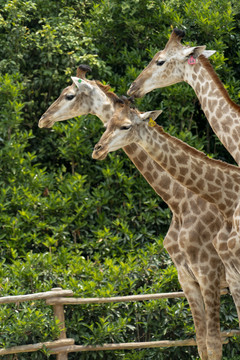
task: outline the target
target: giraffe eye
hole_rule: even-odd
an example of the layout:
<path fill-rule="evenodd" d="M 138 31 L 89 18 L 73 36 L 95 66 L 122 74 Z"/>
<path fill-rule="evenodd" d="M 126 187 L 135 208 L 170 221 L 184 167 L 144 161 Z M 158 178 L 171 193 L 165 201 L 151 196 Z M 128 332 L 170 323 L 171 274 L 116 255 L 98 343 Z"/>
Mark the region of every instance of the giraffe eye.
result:
<path fill-rule="evenodd" d="M 165 62 L 164 60 L 159 60 L 161 61 L 157 61 L 156 63 L 158 66 L 162 66 Z"/>
<path fill-rule="evenodd" d="M 124 125 L 120 127 L 120 130 L 128 130 L 133 126 L 131 125 Z"/>
<path fill-rule="evenodd" d="M 76 96 L 73 94 L 67 94 L 65 97 L 66 100 L 71 100 Z"/>

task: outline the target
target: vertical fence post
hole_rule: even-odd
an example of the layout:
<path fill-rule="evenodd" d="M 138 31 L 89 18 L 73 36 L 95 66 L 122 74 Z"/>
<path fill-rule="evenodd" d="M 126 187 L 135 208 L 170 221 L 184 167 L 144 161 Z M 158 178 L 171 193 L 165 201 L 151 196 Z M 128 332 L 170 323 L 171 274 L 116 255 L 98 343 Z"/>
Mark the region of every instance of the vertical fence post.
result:
<path fill-rule="evenodd" d="M 64 309 L 64 305 L 60 304 L 55 304 L 53 305 L 54 317 L 59 320 L 59 324 L 60 330 L 59 340 L 61 339 L 65 339 L 67 338 L 66 334 L 65 323 Z M 58 354 L 57 353 L 56 360 L 68 360 L 68 356 L 67 352 L 66 353 L 62 353 Z M 59 287 L 57 288 L 53 288 L 50 290 L 55 291 L 61 290 L 63 289 Z"/>

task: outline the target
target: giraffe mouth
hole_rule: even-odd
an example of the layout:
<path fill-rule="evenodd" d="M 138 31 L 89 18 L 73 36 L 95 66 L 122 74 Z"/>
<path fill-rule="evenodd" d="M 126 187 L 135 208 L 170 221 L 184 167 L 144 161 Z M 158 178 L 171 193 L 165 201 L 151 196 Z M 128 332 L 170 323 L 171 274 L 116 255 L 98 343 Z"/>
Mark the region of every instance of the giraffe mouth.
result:
<path fill-rule="evenodd" d="M 107 157 L 108 153 L 108 149 L 107 148 L 100 145 L 96 145 L 92 154 L 92 158 L 98 160 L 103 160 Z"/>
<path fill-rule="evenodd" d="M 144 97 L 147 93 L 151 91 L 152 90 L 148 90 L 148 89 L 146 86 L 146 80 L 141 78 L 139 79 L 137 78 L 130 86 L 130 87 L 127 92 L 128 95 L 135 98 L 140 98 Z M 150 85 L 152 85 L 151 83 Z"/>
<path fill-rule="evenodd" d="M 141 93 L 141 89 L 139 89 L 137 85 L 133 82 L 130 87 L 127 93 L 130 96 L 132 96 L 136 98 L 140 98 L 144 96 L 144 93 Z"/>
<path fill-rule="evenodd" d="M 38 123 L 38 127 L 41 128 L 52 128 L 53 124 L 54 126 L 55 121 L 51 120 L 47 120 L 43 118 L 41 118 Z"/>
<path fill-rule="evenodd" d="M 94 152 L 93 151 L 92 157 L 93 159 L 100 160 L 104 160 L 107 156 L 108 152 L 103 153 L 101 154 Z"/>

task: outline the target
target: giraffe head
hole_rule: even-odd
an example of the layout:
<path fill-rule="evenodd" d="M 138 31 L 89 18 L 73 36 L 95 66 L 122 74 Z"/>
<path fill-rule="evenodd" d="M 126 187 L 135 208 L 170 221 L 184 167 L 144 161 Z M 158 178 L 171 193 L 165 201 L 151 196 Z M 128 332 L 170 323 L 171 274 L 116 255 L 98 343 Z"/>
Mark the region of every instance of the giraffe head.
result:
<path fill-rule="evenodd" d="M 86 79 L 85 75 L 87 71 L 90 71 L 90 67 L 86 65 L 80 65 L 77 70 L 77 76 L 72 78 L 73 84 L 65 88 L 57 99 L 47 110 L 42 116 L 38 124 L 40 128 L 49 128 L 53 126 L 55 122 L 70 119 L 77 116 L 86 115 L 90 113 L 96 115 L 105 123 L 111 118 L 115 108 L 115 103 L 121 101 L 117 95 L 109 90 L 111 86 L 107 85 L 103 85 L 100 81 Z"/>
<path fill-rule="evenodd" d="M 77 70 L 77 77 L 71 77 L 72 81 L 72 85 L 65 88 L 57 99 L 47 110 L 42 116 L 39 121 L 38 126 L 41 128 L 51 128 L 56 121 L 61 121 L 85 114 L 88 109 L 88 100 L 92 90 L 91 82 L 85 78 L 86 71 L 91 71 L 91 68 L 85 65 L 80 65 Z M 79 110 L 79 104 L 81 104 L 80 111 Z"/>
<path fill-rule="evenodd" d="M 183 81 L 185 73 L 189 68 L 197 63 L 197 59 L 201 54 L 207 57 L 211 56 L 216 51 L 209 51 L 205 50 L 205 46 L 199 46 L 189 47 L 181 45 L 181 40 L 184 36 L 185 32 L 178 29 L 174 29 L 164 49 L 156 53 L 152 60 L 136 79 L 132 84 L 128 92 L 128 95 L 137 97 L 141 97 L 153 90 L 157 88 L 164 87 Z"/>
<path fill-rule="evenodd" d="M 119 104 L 116 109 L 114 114 L 107 124 L 106 130 L 99 141 L 95 146 L 92 156 L 95 159 L 101 160 L 105 159 L 108 153 L 129 145 L 133 143 L 137 143 L 141 138 L 141 131 L 144 131 L 145 126 L 144 121 L 149 120 L 149 126 L 155 126 L 154 120 L 159 116 L 162 111 L 160 110 L 152 111 L 141 113 L 136 109 L 130 107 L 127 101 L 123 104 Z"/>

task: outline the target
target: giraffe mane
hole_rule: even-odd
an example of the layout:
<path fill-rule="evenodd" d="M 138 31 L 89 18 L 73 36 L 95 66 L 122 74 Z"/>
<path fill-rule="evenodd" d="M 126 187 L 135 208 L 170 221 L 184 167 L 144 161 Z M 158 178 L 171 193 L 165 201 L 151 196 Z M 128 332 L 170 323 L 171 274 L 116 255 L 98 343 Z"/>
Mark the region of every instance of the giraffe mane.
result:
<path fill-rule="evenodd" d="M 212 77 L 219 90 L 228 103 L 232 106 L 233 106 L 236 111 L 240 113 L 240 106 L 233 101 L 230 97 L 222 82 L 219 78 L 217 74 L 212 66 L 210 62 L 204 55 L 200 55 L 199 58 L 200 61 L 204 67 Z"/>
<path fill-rule="evenodd" d="M 103 85 L 100 81 L 96 80 L 95 82 L 100 89 L 112 100 L 113 100 L 114 103 L 122 103 L 123 101 L 118 95 L 111 91 L 108 90 L 112 87 L 109 85 Z"/>
<path fill-rule="evenodd" d="M 170 139 L 170 141 L 177 145 L 180 145 L 182 149 L 189 153 L 190 153 L 194 156 L 198 156 L 204 161 L 211 162 L 210 166 L 211 165 L 213 165 L 213 161 L 216 166 L 219 166 L 223 168 L 223 169 L 227 169 L 237 171 L 239 170 L 239 175 L 240 173 L 239 167 L 236 166 L 222 161 L 221 160 L 209 158 L 206 154 L 192 147 L 186 143 L 179 139 L 165 132 L 161 125 L 156 124 L 154 127 L 160 134 L 162 134 Z"/>

